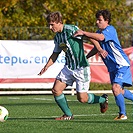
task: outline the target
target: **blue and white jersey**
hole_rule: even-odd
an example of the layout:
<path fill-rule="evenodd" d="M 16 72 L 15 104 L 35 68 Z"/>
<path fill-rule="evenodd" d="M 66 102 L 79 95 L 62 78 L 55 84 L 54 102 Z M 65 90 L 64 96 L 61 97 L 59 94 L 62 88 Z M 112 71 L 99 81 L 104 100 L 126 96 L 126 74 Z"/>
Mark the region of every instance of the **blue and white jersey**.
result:
<path fill-rule="evenodd" d="M 128 57 L 124 52 L 122 48 L 118 39 L 117 33 L 115 28 L 111 25 L 107 26 L 103 31 L 102 29 L 102 33 L 99 29 L 97 32 L 97 33 L 101 33 L 104 34 L 105 39 L 104 40 L 99 42 L 102 48 L 108 52 L 108 56 L 104 59 L 103 60 L 108 69 L 109 72 L 113 71 L 123 66 L 130 66 L 130 63 Z"/>

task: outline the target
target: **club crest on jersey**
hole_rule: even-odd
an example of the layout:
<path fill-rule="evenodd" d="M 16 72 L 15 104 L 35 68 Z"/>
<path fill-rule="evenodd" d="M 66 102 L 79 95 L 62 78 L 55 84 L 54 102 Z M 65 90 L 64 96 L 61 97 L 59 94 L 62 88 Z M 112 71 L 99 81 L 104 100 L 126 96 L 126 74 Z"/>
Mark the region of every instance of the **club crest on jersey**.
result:
<path fill-rule="evenodd" d="M 60 45 L 59 45 L 64 52 L 68 51 L 67 50 L 67 47 L 65 43 L 60 43 Z"/>

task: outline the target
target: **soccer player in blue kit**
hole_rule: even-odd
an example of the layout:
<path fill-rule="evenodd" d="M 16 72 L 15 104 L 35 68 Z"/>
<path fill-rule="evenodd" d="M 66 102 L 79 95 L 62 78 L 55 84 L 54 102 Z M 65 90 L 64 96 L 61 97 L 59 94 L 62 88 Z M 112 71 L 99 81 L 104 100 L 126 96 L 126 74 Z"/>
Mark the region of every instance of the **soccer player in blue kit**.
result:
<path fill-rule="evenodd" d="M 87 103 L 91 104 L 98 103 L 100 104 L 100 109 L 101 113 L 104 113 L 108 108 L 108 97 L 105 93 L 101 96 L 97 96 L 93 94 L 88 93 L 89 86 L 91 77 L 90 76 L 90 69 L 88 61 L 84 53 L 83 45 L 83 41 L 82 37 L 73 37 L 73 35 L 79 28 L 76 26 L 68 24 L 63 24 L 62 16 L 60 12 L 56 11 L 58 12 L 53 12 L 48 15 L 46 19 L 49 25 L 50 30 L 51 30 L 56 34 L 54 38 L 54 49 L 48 61 L 42 69 L 38 75 L 42 75 L 50 66 L 54 64 L 62 50 L 65 52 L 65 56 L 66 62 L 63 68 L 57 76 L 54 83 L 52 90 L 53 96 L 54 94 L 55 101 L 64 114 L 60 117 L 55 118 L 55 120 L 71 120 L 74 118 L 72 113 L 69 107 L 68 106 L 67 100 L 64 94 L 63 93 L 64 89 L 68 86 L 72 86 L 74 81 L 75 83 L 76 81 L 76 92 L 78 101 L 82 103 Z"/>
<path fill-rule="evenodd" d="M 114 95 L 116 103 L 116 104 L 119 108 L 119 115 L 113 120 L 123 120 L 127 119 L 125 103 L 124 98 L 133 101 L 133 94 L 128 90 L 123 88 L 126 86 L 128 86 L 126 87 L 132 86 L 132 77 L 130 68 L 130 64 L 129 60 L 127 56 L 124 52 L 119 41 L 116 30 L 114 27 L 115 26 L 110 25 L 111 19 L 111 13 L 107 10 L 98 10 L 96 14 L 96 23 L 99 29 L 98 29 L 96 33 L 87 32 L 82 30 L 78 30 L 75 34 L 74 36 L 82 35 L 83 36 L 87 36 L 94 45 L 94 48 L 88 53 L 86 57 L 89 58 L 99 52 L 102 51 L 103 55 L 102 58 L 108 70 L 110 76 L 110 80 L 112 85 L 112 91 Z"/>

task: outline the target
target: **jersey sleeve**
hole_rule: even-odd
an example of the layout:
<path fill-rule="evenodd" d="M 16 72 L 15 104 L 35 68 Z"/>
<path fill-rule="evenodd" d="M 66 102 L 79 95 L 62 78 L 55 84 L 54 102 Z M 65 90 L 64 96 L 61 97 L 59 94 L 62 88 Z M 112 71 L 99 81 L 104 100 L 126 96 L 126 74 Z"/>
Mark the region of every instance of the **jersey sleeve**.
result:
<path fill-rule="evenodd" d="M 115 28 L 112 26 L 107 26 L 102 32 L 103 35 L 104 33 L 105 40 L 104 41 L 106 42 L 111 40 L 115 40 L 116 37 L 117 39 L 117 34 Z"/>
<path fill-rule="evenodd" d="M 79 26 L 71 25 L 71 28 L 68 28 L 67 32 L 68 36 L 68 39 L 72 37 L 73 38 L 82 39 L 82 36 L 76 36 L 74 37 L 75 32 L 80 29 L 77 27 Z"/>
<path fill-rule="evenodd" d="M 59 46 L 59 45 L 54 39 L 54 42 L 55 46 L 53 52 L 58 52 L 59 54 L 62 50 Z"/>

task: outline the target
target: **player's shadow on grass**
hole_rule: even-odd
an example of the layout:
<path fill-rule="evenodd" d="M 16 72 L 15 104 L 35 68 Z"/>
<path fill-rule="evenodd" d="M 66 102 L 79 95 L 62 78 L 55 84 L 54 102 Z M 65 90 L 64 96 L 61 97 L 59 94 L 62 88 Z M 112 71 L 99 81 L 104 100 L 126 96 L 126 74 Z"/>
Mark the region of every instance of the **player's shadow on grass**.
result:
<path fill-rule="evenodd" d="M 107 120 L 102 120 L 103 125 L 105 123 L 114 123 L 112 124 L 117 123 L 123 123 L 128 124 L 126 123 L 130 124 L 133 123 L 133 121 L 127 121 L 125 120 L 121 121 Z M 76 123 L 84 123 L 82 124 L 88 123 L 92 123 L 101 124 L 101 121 L 96 120 L 92 121 L 94 120 L 87 120 L 89 121 L 85 120 L 86 121 L 82 120 L 84 121 L 79 120 L 81 121 L 77 120 L 78 121 L 75 120 Z"/>
<path fill-rule="evenodd" d="M 17 118 L 13 117 L 15 118 L 8 118 L 8 120 L 15 120 L 20 121 L 18 120 L 23 121 L 23 120 L 26 121 L 33 121 L 31 120 L 36 121 L 40 120 L 38 121 L 43 120 L 41 121 L 46 120 L 48 121 L 49 120 L 53 120 L 55 119 L 50 117 L 44 118 L 29 118 L 31 117 L 27 118 L 19 118 L 15 117 Z"/>
<path fill-rule="evenodd" d="M 10 120 L 13 121 L 11 120 L 24 121 L 35 121 L 33 122 L 38 121 L 36 122 L 41 121 L 53 121 L 57 122 L 54 117 L 49 117 L 45 118 L 47 117 L 37 118 L 29 118 L 31 117 L 27 118 L 19 118 L 15 117 L 17 118 L 13 117 L 15 118 L 8 118 L 9 122 Z M 57 121 L 60 122 L 74 122 L 82 124 L 90 123 L 101 124 L 101 121 L 93 120 L 95 121 L 91 120 L 83 120 L 79 119 L 81 120 L 77 119 L 73 119 L 75 120 L 69 120 L 71 121 L 66 120 L 62 121 Z M 122 123 L 129 124 L 133 123 L 133 121 L 127 121 L 125 120 L 121 121 L 107 120 L 103 121 L 105 120 L 102 121 L 103 125 L 105 123 L 114 123 L 112 124 L 117 123 Z"/>

